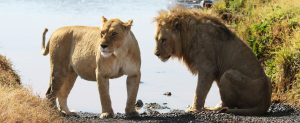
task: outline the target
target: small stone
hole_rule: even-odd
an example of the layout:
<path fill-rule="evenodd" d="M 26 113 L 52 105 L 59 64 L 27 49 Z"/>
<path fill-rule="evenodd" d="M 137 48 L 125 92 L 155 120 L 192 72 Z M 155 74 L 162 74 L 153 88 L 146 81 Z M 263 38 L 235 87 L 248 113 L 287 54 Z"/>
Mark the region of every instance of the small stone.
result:
<path fill-rule="evenodd" d="M 136 105 L 135 103 L 136 108 L 142 108 L 144 104 L 143 104 L 142 100 L 138 99 L 140 100 L 137 100 Z"/>
<path fill-rule="evenodd" d="M 162 95 L 171 96 L 173 94 L 170 92 L 166 92 Z"/>

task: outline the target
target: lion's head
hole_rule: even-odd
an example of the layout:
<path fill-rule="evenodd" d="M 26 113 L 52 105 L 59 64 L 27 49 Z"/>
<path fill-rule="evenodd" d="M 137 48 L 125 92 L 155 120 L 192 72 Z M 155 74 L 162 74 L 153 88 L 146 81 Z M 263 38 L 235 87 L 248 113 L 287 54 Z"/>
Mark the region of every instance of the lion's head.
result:
<path fill-rule="evenodd" d="M 155 55 L 161 59 L 162 61 L 166 61 L 173 55 L 174 55 L 176 48 L 175 50 L 175 46 L 178 41 L 179 37 L 176 32 L 173 31 L 163 24 L 158 23 L 155 37 L 156 43 Z"/>
<path fill-rule="evenodd" d="M 102 23 L 103 23 L 100 34 L 101 36 L 100 45 L 100 49 L 101 53 L 104 57 L 108 57 L 115 53 L 117 49 L 119 49 L 124 45 L 126 40 L 125 39 L 130 32 L 130 29 L 133 22 L 134 21 L 130 20 L 127 22 L 125 22 L 125 23 L 118 19 L 112 19 L 108 20 L 104 17 L 102 17 Z"/>
<path fill-rule="evenodd" d="M 163 61 L 167 61 L 171 57 L 176 57 L 180 59 L 185 57 L 184 52 L 187 53 L 191 47 L 193 47 L 195 40 L 200 40 L 198 36 L 202 33 L 199 27 L 204 27 L 208 29 L 204 30 L 208 32 L 213 32 L 215 33 L 213 29 L 206 27 L 209 26 L 223 28 L 219 30 L 226 29 L 226 27 L 218 19 L 208 14 L 201 12 L 196 9 L 188 9 L 180 7 L 175 7 L 168 10 L 163 10 L 159 12 L 158 16 L 155 17 L 156 26 L 157 28 L 155 36 L 156 44 L 155 55 L 159 57 Z M 200 28 L 203 29 L 205 28 Z"/>
<path fill-rule="evenodd" d="M 179 49 L 180 45 L 180 40 L 179 42 L 180 36 L 180 35 L 178 31 L 176 31 L 176 29 L 171 28 L 165 23 L 167 22 L 161 22 L 157 21 L 157 28 L 155 36 L 156 44 L 155 55 L 161 59 L 161 60 L 165 62 L 166 61 L 172 56 L 177 56 L 177 53 Z"/>

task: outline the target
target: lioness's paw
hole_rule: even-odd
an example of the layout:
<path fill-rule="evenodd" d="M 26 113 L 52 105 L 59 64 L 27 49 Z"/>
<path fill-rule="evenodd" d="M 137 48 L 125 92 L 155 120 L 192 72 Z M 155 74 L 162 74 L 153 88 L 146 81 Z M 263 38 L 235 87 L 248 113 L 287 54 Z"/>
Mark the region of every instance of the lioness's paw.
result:
<path fill-rule="evenodd" d="M 114 114 L 113 113 L 109 113 L 105 112 L 106 113 L 101 113 L 100 116 L 101 119 L 113 118 Z"/>
<path fill-rule="evenodd" d="M 78 117 L 79 115 L 75 112 L 62 112 L 61 110 L 61 114 L 64 116 L 74 116 Z"/>
<path fill-rule="evenodd" d="M 69 112 L 64 114 L 67 114 L 65 115 L 72 116 L 77 116 L 79 115 L 75 112 Z"/>
<path fill-rule="evenodd" d="M 140 116 L 138 112 L 136 111 L 128 113 L 125 114 L 127 118 L 131 118 L 138 117 Z"/>

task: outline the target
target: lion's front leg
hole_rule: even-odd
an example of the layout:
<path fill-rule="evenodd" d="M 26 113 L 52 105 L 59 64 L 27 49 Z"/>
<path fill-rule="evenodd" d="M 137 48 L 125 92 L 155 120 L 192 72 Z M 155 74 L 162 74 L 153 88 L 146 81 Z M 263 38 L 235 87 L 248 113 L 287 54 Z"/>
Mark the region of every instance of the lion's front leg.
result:
<path fill-rule="evenodd" d="M 212 85 L 212 83 L 214 80 L 213 76 L 199 72 L 198 75 L 198 79 L 195 95 L 194 100 L 192 106 L 191 106 L 186 110 L 189 112 L 199 112 L 203 110 L 204 110 L 204 105 L 206 97 Z"/>
<path fill-rule="evenodd" d="M 126 80 L 127 86 L 127 94 L 128 98 L 127 99 L 127 103 L 125 111 L 127 117 L 134 117 L 139 116 L 139 115 L 135 108 L 135 104 L 138 91 L 140 80 L 140 75 L 141 77 L 140 73 L 138 73 L 134 75 L 129 75 L 127 78 L 127 82 Z"/>
<path fill-rule="evenodd" d="M 114 115 L 114 113 L 112 109 L 110 96 L 109 93 L 109 79 L 107 78 L 105 78 L 99 75 L 97 75 L 98 90 L 100 95 L 100 99 L 102 108 L 102 112 L 100 116 L 101 119 L 108 118 L 112 118 Z"/>

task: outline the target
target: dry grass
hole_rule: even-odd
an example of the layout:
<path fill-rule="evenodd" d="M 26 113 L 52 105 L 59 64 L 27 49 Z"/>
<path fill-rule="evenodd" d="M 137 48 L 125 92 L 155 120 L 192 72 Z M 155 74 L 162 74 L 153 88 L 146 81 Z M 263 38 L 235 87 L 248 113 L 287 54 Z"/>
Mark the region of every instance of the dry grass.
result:
<path fill-rule="evenodd" d="M 17 123 L 44 123 L 57 122 L 55 123 L 63 122 L 63 120 L 58 114 L 58 113 L 49 106 L 48 102 L 38 97 L 33 95 L 31 91 L 27 89 L 19 87 L 14 88 L 8 87 L 2 87 L 0 85 L 0 120 L 1 122 L 10 123 L 12 122 Z"/>
<path fill-rule="evenodd" d="M 20 78 L 12 68 L 12 66 L 9 60 L 5 57 L 1 55 L 0 56 L 0 74 L 1 72 L 0 77 L 0 85 L 5 86 L 7 86 L 12 87 L 17 86 L 21 84 L 20 79 Z"/>
<path fill-rule="evenodd" d="M 58 112 L 51 108 L 47 101 L 42 99 L 39 97 L 34 95 L 31 90 L 28 89 L 21 86 L 20 79 L 19 77 L 12 68 L 11 63 L 5 57 L 0 55 L 0 111 L 0 122 L 7 123 L 54 123 L 58 123 L 65 122 L 61 116 L 59 116 Z"/>

